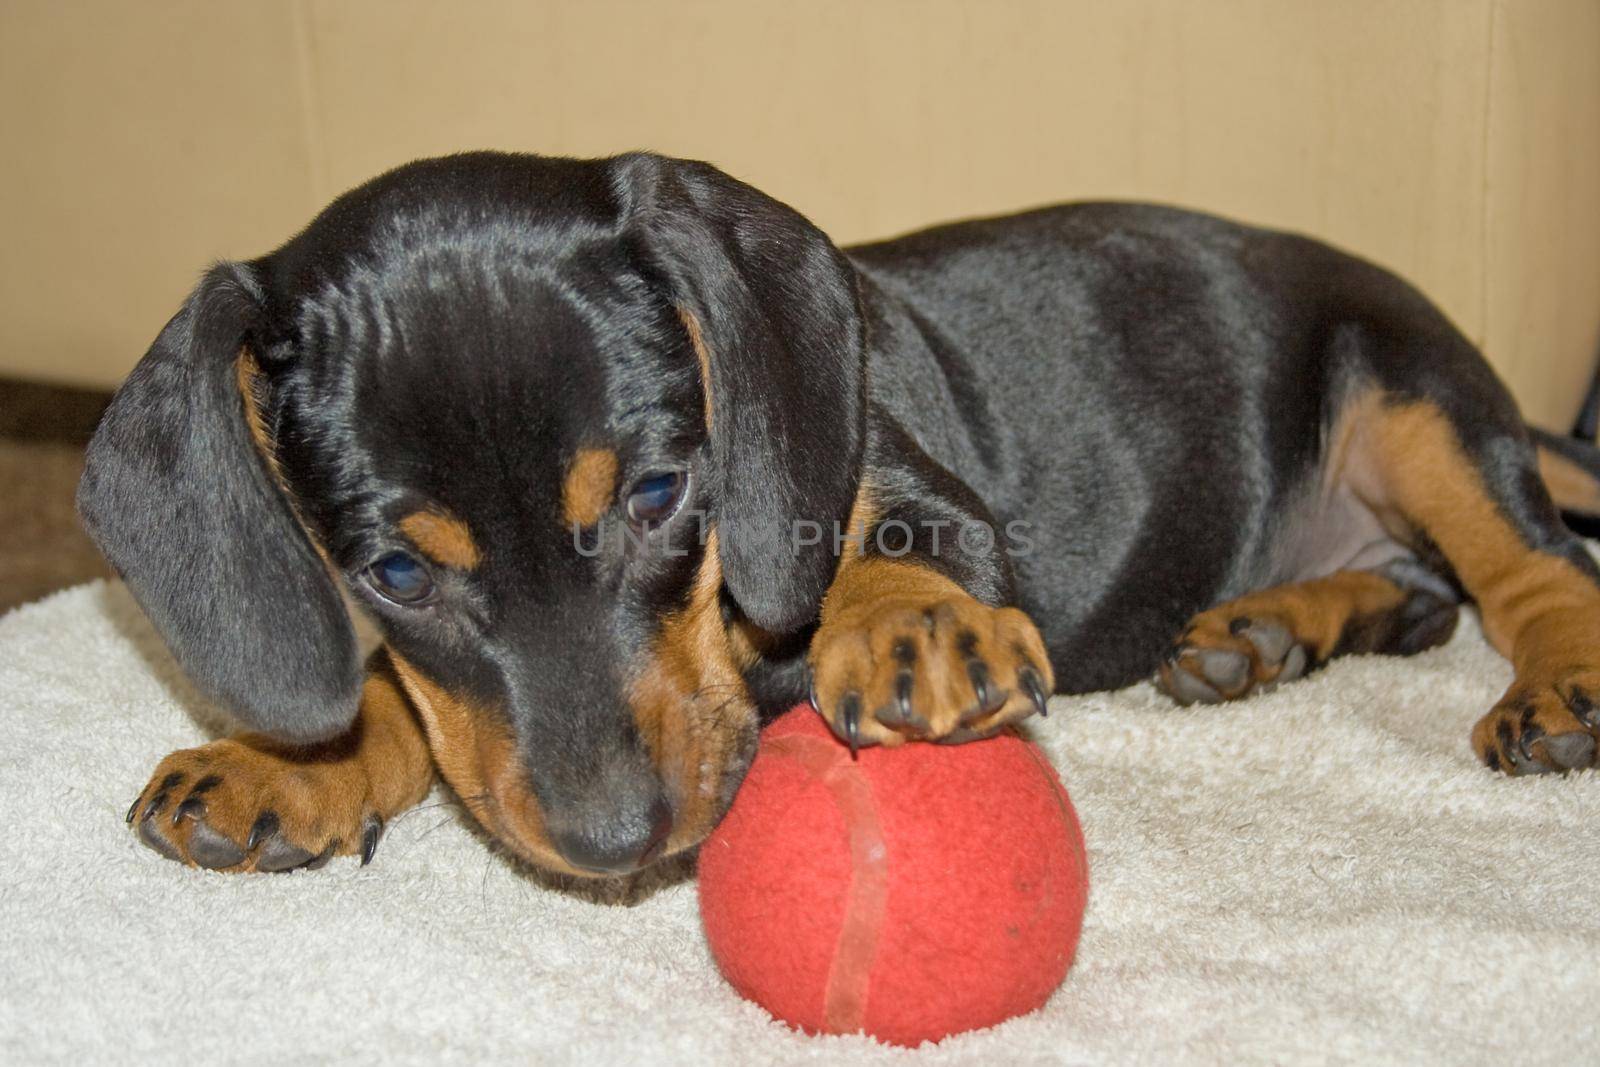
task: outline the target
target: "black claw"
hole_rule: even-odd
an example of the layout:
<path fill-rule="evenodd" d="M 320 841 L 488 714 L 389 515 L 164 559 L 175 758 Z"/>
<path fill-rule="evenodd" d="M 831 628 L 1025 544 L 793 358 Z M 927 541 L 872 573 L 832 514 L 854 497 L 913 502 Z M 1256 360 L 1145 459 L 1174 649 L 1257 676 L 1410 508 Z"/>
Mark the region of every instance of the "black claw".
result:
<path fill-rule="evenodd" d="M 1586 692 L 1582 688 L 1574 687 L 1567 701 L 1569 707 L 1573 714 L 1590 729 L 1600 728 L 1600 710 Z"/>
<path fill-rule="evenodd" d="M 323 850 L 304 865 L 307 870 L 315 870 L 320 869 L 326 865 L 341 843 L 337 837 L 327 845 Z"/>
<path fill-rule="evenodd" d="M 171 824 L 176 826 L 186 817 L 198 819 L 203 818 L 206 806 L 204 800 L 198 797 L 191 795 L 178 805 L 171 818 Z"/>
<path fill-rule="evenodd" d="M 142 793 L 132 804 L 127 811 L 125 818 L 125 822 L 130 825 L 133 823 L 143 798 Z"/>
<path fill-rule="evenodd" d="M 164 791 L 159 791 L 152 799 L 143 816 L 144 819 L 150 819 L 160 812 L 170 798 L 169 792 Z"/>
<path fill-rule="evenodd" d="M 1047 697 L 1044 692 L 1041 680 L 1037 672 L 1031 667 L 1024 667 L 1019 673 L 1019 678 L 1036 710 L 1041 717 L 1048 717 Z"/>
<path fill-rule="evenodd" d="M 841 705 L 841 712 L 846 738 L 850 748 L 852 760 L 858 759 L 861 700 L 859 694 L 853 692 L 846 695 Z"/>
<path fill-rule="evenodd" d="M 808 696 L 813 709 L 820 711 L 820 704 L 817 697 L 815 673 L 814 668 L 808 665 L 806 671 Z"/>
<path fill-rule="evenodd" d="M 1530 762 L 1542 762 L 1533 754 L 1531 746 L 1545 737 L 1545 731 L 1540 727 L 1526 721 L 1531 715 L 1525 716 L 1524 725 L 1518 741 L 1521 757 Z"/>
<path fill-rule="evenodd" d="M 978 709 L 983 712 L 990 709 L 994 695 L 987 666 L 980 659 L 970 658 L 967 662 L 967 673 L 975 691 Z"/>
<path fill-rule="evenodd" d="M 262 813 L 253 824 L 247 839 L 246 850 L 254 850 L 261 841 L 273 835 L 278 829 L 280 822 L 278 815 L 274 812 L 269 810 Z"/>
<path fill-rule="evenodd" d="M 1509 723 L 1502 719 L 1496 726 L 1495 731 L 1496 745 L 1499 752 L 1504 754 L 1505 763 L 1509 764 L 1509 773 L 1516 775 L 1518 766 L 1515 749 L 1515 740 Z"/>
<path fill-rule="evenodd" d="M 911 699 L 914 680 L 914 673 L 909 670 L 902 670 L 897 674 L 896 685 L 896 706 L 902 722 L 910 723 L 915 718 L 911 703 Z"/>
<path fill-rule="evenodd" d="M 1509 724 L 1502 721 L 1497 729 L 1497 735 L 1511 765 L 1513 775 L 1548 774 L 1553 768 L 1532 754 L 1531 745 L 1545 737 L 1544 730 L 1532 722 L 1534 710 L 1531 704 L 1523 708 L 1519 733 L 1513 737 Z"/>
<path fill-rule="evenodd" d="M 371 862 L 382 833 L 384 826 L 382 818 L 376 815 L 371 815 L 363 825 L 360 855 L 360 866 L 366 866 Z"/>

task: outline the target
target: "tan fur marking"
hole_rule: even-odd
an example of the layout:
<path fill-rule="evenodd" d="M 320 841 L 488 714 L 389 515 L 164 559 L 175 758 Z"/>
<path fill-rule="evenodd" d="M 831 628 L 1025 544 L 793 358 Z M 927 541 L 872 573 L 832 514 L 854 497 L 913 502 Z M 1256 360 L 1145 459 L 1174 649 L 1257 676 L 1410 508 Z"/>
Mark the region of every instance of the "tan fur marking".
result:
<path fill-rule="evenodd" d="M 742 670 L 753 664 L 767 636 L 752 627 L 727 627 L 722 620 L 720 600 L 722 577 L 715 530 L 708 535 L 703 558 L 687 607 L 665 619 L 642 671 L 629 688 L 628 699 L 639 731 L 669 792 L 676 798 L 675 826 L 664 852 L 672 852 L 701 840 L 719 816 L 719 777 L 744 737 L 755 730 L 756 712 L 743 681 Z"/>
<path fill-rule="evenodd" d="M 547 839 L 541 808 L 527 779 L 510 730 L 495 713 L 452 694 L 401 657 L 392 653 L 398 675 L 417 709 L 440 772 L 481 825 L 525 859 L 553 871 L 582 876 L 586 873 L 569 866 Z"/>
<path fill-rule="evenodd" d="M 705 343 L 701 325 L 696 316 L 689 310 L 679 307 L 678 314 L 688 334 L 699 365 L 704 401 L 704 414 L 705 426 L 708 432 L 713 428 L 713 400 L 711 388 L 711 355 Z"/>
<path fill-rule="evenodd" d="M 398 524 L 399 529 L 426 555 L 435 563 L 460 570 L 473 570 L 481 563 L 481 553 L 468 527 L 464 522 L 440 508 L 431 506 L 405 516 Z"/>
<path fill-rule="evenodd" d="M 1519 675 L 1551 668 L 1556 662 L 1600 655 L 1600 589 L 1568 560 L 1528 548 L 1488 495 L 1477 467 L 1463 451 L 1446 417 L 1429 402 L 1392 406 L 1369 400 L 1364 406 L 1354 448 L 1369 453 L 1373 462 L 1366 466 L 1378 482 L 1356 487 L 1376 507 L 1396 511 L 1426 534 L 1442 550 L 1481 609 L 1486 636 L 1515 665 Z"/>
<path fill-rule="evenodd" d="M 822 625 L 826 625 L 844 613 L 859 606 L 876 604 L 896 597 L 929 601 L 945 597 L 964 597 L 968 595 L 951 579 L 919 564 L 883 557 L 855 558 L 848 566 L 842 565 L 835 580 L 826 593 L 821 612 Z"/>
<path fill-rule="evenodd" d="M 247 348 L 242 348 L 235 362 L 236 382 L 243 402 L 244 414 L 251 438 L 274 483 L 287 503 L 292 516 L 323 563 L 331 578 L 338 582 L 339 571 L 320 540 L 314 536 L 304 518 L 300 505 L 285 476 L 277 453 L 276 440 L 263 415 L 267 385 L 254 354 Z"/>
<path fill-rule="evenodd" d="M 871 484 L 865 478 L 859 484 L 843 534 L 844 542 L 833 580 L 824 598 L 823 611 L 827 610 L 828 597 L 835 597 L 835 590 L 854 567 L 868 558 L 865 553 L 866 539 L 872 532 L 878 518 L 878 510 Z"/>
<path fill-rule="evenodd" d="M 895 596 L 910 596 L 928 599 L 952 595 L 967 596 L 952 580 L 918 564 L 886 557 L 865 555 L 865 543 L 879 519 L 878 508 L 871 483 L 863 480 L 857 490 L 845 532 L 848 538 L 833 581 L 825 594 L 821 610 L 821 620 L 824 625 L 841 611 L 861 603 L 871 603 Z"/>
<path fill-rule="evenodd" d="M 235 363 L 237 386 L 244 403 L 244 413 L 251 438 L 278 487 L 287 493 L 287 487 L 279 464 L 275 440 L 263 417 L 262 408 L 264 401 L 265 382 L 256 359 L 248 349 L 242 349 Z"/>
<path fill-rule="evenodd" d="M 569 526 L 588 527 L 595 525 L 610 507 L 617 491 L 618 459 L 612 450 L 601 448 L 583 448 L 577 452 L 569 467 L 563 486 L 563 509 L 565 519 Z"/>
<path fill-rule="evenodd" d="M 1568 459 L 1541 446 L 1536 450 L 1541 477 L 1556 504 L 1564 510 L 1600 515 L 1600 484 L 1586 471 Z"/>
<path fill-rule="evenodd" d="M 373 796 L 380 810 L 398 811 L 420 801 L 433 782 L 434 765 L 416 715 L 401 686 L 390 655 L 385 653 L 374 659 L 363 689 L 360 712 L 364 725 L 362 760 L 367 768 Z"/>

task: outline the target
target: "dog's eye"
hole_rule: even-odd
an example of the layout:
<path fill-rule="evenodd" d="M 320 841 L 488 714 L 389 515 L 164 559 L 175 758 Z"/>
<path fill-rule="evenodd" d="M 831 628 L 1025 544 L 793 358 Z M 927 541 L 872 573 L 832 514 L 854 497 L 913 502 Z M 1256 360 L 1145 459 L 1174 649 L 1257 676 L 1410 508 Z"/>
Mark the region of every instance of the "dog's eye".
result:
<path fill-rule="evenodd" d="M 402 605 L 414 605 L 426 599 L 432 593 L 434 586 L 428 570 L 421 562 L 402 552 L 395 552 L 383 557 L 368 567 L 367 574 L 370 584 L 385 598 Z"/>
<path fill-rule="evenodd" d="M 626 501 L 626 508 L 629 519 L 637 524 L 658 523 L 671 517 L 683 497 L 686 480 L 684 472 L 676 471 L 651 474 L 634 485 Z"/>

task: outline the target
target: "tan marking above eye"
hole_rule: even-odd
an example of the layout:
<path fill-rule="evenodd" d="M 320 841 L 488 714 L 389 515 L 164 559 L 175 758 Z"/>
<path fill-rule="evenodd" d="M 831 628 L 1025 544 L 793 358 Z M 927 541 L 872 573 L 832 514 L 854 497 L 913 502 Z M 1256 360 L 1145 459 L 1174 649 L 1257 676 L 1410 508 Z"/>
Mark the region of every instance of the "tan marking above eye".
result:
<path fill-rule="evenodd" d="M 474 570 L 481 561 L 481 553 L 468 527 L 464 522 L 438 507 L 430 506 L 409 514 L 400 520 L 398 527 L 429 559 L 438 564 L 462 570 Z"/>
<path fill-rule="evenodd" d="M 595 525 L 609 508 L 616 492 L 619 464 L 615 452 L 605 448 L 591 447 L 578 450 L 571 463 L 563 485 L 563 514 L 569 526 L 589 527 Z"/>

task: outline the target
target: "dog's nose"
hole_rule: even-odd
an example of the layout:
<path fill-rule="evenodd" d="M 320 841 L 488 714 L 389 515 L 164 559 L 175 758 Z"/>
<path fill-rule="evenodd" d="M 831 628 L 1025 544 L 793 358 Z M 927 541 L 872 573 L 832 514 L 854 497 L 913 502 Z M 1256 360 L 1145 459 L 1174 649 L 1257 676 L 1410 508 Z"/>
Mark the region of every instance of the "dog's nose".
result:
<path fill-rule="evenodd" d="M 551 838 L 563 858 L 573 866 L 595 874 L 627 874 L 646 865 L 654 860 L 673 829 L 672 812 L 664 799 L 657 797 L 641 817 L 603 820 L 593 825 L 582 823 L 571 829 L 551 827 Z"/>

